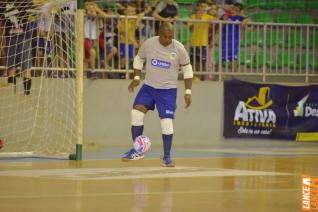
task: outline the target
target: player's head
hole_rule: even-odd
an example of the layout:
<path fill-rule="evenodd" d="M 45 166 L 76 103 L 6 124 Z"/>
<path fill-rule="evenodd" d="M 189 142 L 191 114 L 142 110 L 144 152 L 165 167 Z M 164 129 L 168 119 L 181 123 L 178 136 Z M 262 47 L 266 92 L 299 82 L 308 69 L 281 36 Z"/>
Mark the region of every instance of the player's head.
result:
<path fill-rule="evenodd" d="M 168 22 L 165 22 L 161 24 L 159 30 L 159 41 L 161 45 L 166 46 L 170 45 L 172 43 L 173 35 L 173 28 L 172 24 Z"/>

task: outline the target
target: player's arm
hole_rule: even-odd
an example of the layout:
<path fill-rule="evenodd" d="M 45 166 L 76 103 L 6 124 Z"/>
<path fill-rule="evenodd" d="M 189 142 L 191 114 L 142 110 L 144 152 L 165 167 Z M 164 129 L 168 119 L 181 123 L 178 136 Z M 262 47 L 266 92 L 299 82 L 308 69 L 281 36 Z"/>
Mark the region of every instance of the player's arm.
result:
<path fill-rule="evenodd" d="M 193 71 L 192 66 L 189 62 L 188 64 L 181 65 L 181 70 L 183 71 L 185 87 L 185 93 L 184 97 L 185 103 L 185 108 L 187 108 L 191 105 L 192 99 L 191 95 L 192 93 L 192 87 Z"/>
<path fill-rule="evenodd" d="M 140 84 L 141 72 L 143 68 L 144 60 L 137 54 L 134 59 L 133 64 L 134 74 L 133 79 L 129 85 L 128 88 L 129 92 L 133 92 L 135 87 L 136 87 Z"/>

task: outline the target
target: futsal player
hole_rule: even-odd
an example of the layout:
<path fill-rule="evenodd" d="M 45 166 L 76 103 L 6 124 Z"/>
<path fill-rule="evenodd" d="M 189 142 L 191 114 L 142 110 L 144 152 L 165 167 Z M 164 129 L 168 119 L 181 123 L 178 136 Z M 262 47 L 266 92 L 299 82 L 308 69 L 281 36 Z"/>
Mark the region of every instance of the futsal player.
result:
<path fill-rule="evenodd" d="M 133 65 L 134 71 L 134 78 L 127 88 L 130 92 L 134 91 L 135 87 L 139 86 L 140 82 L 141 71 L 146 60 L 146 71 L 145 80 L 135 99 L 131 113 L 131 131 L 133 140 L 143 133 L 144 123 L 144 117 L 148 110 L 152 110 L 156 107 L 159 114 L 161 125 L 163 145 L 163 166 L 170 167 L 176 166 L 171 159 L 170 151 L 171 151 L 174 130 L 173 129 L 173 121 L 176 108 L 178 77 L 179 68 L 183 71 L 185 86 L 185 92 L 184 97 L 186 109 L 191 105 L 191 95 L 193 72 L 188 53 L 182 44 L 173 38 L 173 26 L 169 22 L 164 22 L 159 29 L 159 35 L 148 39 L 143 43 L 134 59 Z M 133 147 L 123 155 L 122 159 L 126 161 L 143 159 L 144 155 L 136 152 Z"/>

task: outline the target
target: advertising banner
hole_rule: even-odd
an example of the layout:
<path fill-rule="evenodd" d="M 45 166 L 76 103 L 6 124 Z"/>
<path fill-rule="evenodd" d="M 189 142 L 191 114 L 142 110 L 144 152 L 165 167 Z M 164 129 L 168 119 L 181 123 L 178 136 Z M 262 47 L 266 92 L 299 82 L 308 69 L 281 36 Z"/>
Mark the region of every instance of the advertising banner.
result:
<path fill-rule="evenodd" d="M 245 82 L 239 80 L 233 79 L 224 82 L 224 130 L 223 135 L 227 138 L 251 138 L 284 139 L 304 141 L 307 140 L 318 140 L 318 85 L 298 86 L 288 86 L 272 84 L 260 84 Z"/>

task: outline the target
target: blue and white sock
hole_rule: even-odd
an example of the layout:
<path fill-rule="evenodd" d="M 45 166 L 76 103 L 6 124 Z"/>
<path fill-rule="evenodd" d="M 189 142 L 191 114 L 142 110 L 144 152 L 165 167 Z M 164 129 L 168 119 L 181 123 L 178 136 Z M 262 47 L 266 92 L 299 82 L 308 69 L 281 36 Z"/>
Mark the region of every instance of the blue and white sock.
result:
<path fill-rule="evenodd" d="M 173 134 L 168 135 L 162 134 L 163 144 L 164 156 L 165 158 L 170 157 L 170 153 L 172 145 Z"/>
<path fill-rule="evenodd" d="M 142 126 L 133 126 L 131 127 L 131 131 L 133 142 L 135 139 L 135 138 L 141 135 L 142 135 L 144 127 L 144 125 L 140 125 Z"/>

